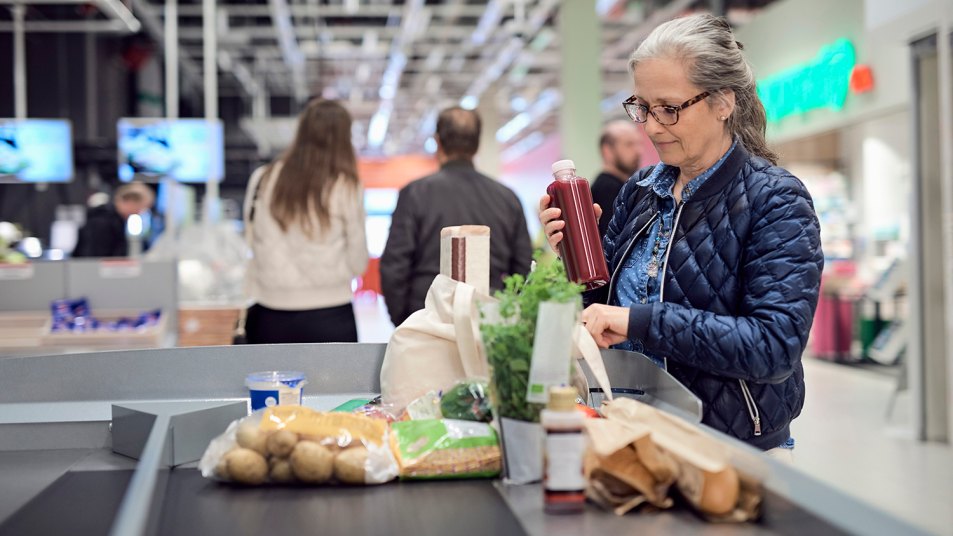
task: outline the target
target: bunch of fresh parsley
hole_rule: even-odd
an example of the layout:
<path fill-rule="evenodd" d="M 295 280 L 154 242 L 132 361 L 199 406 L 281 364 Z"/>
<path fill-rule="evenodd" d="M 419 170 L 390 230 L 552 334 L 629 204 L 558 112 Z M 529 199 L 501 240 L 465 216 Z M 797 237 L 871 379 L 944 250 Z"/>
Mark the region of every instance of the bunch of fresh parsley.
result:
<path fill-rule="evenodd" d="M 527 402 L 526 398 L 539 303 L 549 301 L 563 303 L 575 302 L 580 303 L 583 287 L 569 281 L 562 263 L 556 259 L 549 262 L 540 262 L 534 271 L 525 277 L 519 274 L 514 274 L 504 279 L 504 289 L 494 294 L 499 301 L 500 323 L 481 322 L 481 331 L 492 376 L 490 394 L 496 416 L 538 423 L 542 404 Z"/>

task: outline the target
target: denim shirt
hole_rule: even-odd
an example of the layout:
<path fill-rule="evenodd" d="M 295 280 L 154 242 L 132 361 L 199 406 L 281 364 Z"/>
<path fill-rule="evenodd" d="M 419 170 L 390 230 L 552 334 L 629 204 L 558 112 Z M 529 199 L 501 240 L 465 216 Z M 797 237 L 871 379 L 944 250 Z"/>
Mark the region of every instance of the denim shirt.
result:
<path fill-rule="evenodd" d="M 648 229 L 648 233 L 641 237 L 637 237 L 629 256 L 624 260 L 617 282 L 615 300 L 618 305 L 625 307 L 638 303 L 652 303 L 660 301 L 661 282 L 665 272 L 666 253 L 673 233 L 674 219 L 678 207 L 675 202 L 673 189 L 679 173 L 679 168 L 660 163 L 648 177 L 636 184 L 651 188 L 658 197 L 659 213 Z M 706 180 L 716 172 L 732 152 L 737 144 L 736 140 L 724 155 L 710 168 L 689 182 L 682 191 L 682 203 L 687 202 Z M 645 351 L 643 341 L 628 339 L 613 348 L 643 353 L 661 368 L 665 365 L 663 357 Z M 654 246 L 658 240 L 657 276 L 649 277 L 649 266 L 655 259 Z"/>

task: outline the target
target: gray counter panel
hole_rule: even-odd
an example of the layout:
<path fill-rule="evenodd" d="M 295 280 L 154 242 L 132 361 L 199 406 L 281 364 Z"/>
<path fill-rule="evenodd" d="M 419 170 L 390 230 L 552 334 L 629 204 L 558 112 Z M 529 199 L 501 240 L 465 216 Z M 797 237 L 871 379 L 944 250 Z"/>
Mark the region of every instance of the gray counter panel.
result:
<path fill-rule="evenodd" d="M 307 375 L 308 383 L 304 391 L 313 394 L 381 392 L 379 376 L 386 344 L 341 344 L 306 344 L 234 346 L 116 351 L 50 356 L 13 357 L 0 359 L 0 404 L 32 402 L 110 400 L 219 399 L 248 397 L 244 381 L 248 373 L 261 370 L 300 370 Z"/>
<path fill-rule="evenodd" d="M 66 297 L 66 263 L 61 261 L 54 261 L 48 262 L 38 261 L 30 263 L 31 277 L 24 279 L 0 279 L 0 311 L 38 311 L 49 312 L 51 301 Z"/>

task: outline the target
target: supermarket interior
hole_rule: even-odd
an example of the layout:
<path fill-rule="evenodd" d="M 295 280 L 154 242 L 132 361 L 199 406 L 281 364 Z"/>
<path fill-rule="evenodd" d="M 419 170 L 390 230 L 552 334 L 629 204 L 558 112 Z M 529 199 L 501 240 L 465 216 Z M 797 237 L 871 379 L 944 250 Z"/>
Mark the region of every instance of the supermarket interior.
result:
<path fill-rule="evenodd" d="M 588 534 L 592 533 L 951 534 L 953 526 L 953 0 L 0 0 L 0 534 L 261 534 L 269 530 L 373 534 Z M 734 492 L 715 491 L 718 476 L 731 472 Z"/>

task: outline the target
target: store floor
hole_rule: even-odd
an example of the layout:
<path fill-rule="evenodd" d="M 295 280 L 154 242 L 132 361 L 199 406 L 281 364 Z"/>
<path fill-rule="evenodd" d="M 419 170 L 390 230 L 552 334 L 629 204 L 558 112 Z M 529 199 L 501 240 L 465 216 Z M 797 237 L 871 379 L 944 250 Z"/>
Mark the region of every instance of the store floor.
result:
<path fill-rule="evenodd" d="M 859 368 L 824 362 L 804 356 L 806 402 L 802 414 L 791 427 L 796 438 L 795 465 L 813 476 L 936 534 L 953 534 L 953 447 L 915 441 L 910 433 L 911 403 L 908 392 L 900 393 L 889 421 L 886 416 L 889 399 L 896 385 L 896 377 L 885 370 Z"/>
<path fill-rule="evenodd" d="M 795 465 L 812 476 L 936 534 L 953 535 L 953 453 L 953 447 L 914 441 L 910 433 L 910 401 L 908 393 L 900 393 L 889 421 L 886 416 L 888 402 L 896 384 L 896 372 L 886 368 L 861 368 L 828 363 L 805 356 L 804 362 L 807 396 L 804 410 L 792 427 L 796 440 Z M 393 328 L 382 302 L 360 301 L 355 304 L 360 342 L 387 342 Z"/>

